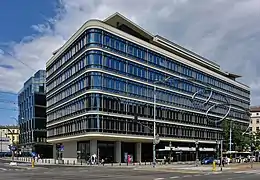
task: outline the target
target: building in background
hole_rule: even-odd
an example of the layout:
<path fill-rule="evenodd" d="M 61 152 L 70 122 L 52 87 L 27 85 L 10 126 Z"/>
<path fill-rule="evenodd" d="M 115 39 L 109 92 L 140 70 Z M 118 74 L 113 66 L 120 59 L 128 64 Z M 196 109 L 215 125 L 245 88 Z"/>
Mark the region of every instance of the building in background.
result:
<path fill-rule="evenodd" d="M 250 128 L 252 132 L 256 132 L 260 130 L 260 106 L 253 106 L 255 107 L 250 107 L 251 117 Z"/>
<path fill-rule="evenodd" d="M 11 152 L 10 149 L 10 138 L 8 137 L 0 137 L 0 157 L 5 156 L 5 153 Z"/>
<path fill-rule="evenodd" d="M 20 129 L 20 133 L 19 144 L 22 152 L 35 152 L 43 155 L 43 157 L 52 157 L 52 146 L 47 143 L 46 138 L 47 134 L 46 129 L 46 99 L 45 88 L 46 74 L 45 70 L 40 70 L 35 73 L 33 77 L 29 78 L 24 84 L 24 87 L 20 91 L 18 97 L 18 102 L 19 110 L 18 121 Z"/>
<path fill-rule="evenodd" d="M 87 160 L 90 155 L 97 154 L 99 159 L 103 158 L 111 161 L 122 162 L 126 160 L 128 155 L 132 156 L 134 161 L 151 161 L 153 157 L 153 149 L 152 145 L 154 124 L 154 83 L 160 80 L 169 81 L 156 84 L 156 127 L 160 142 L 155 149 L 166 149 L 159 152 L 157 159 L 163 158 L 163 153 L 168 157 L 170 149 L 173 153 L 174 161 L 195 160 L 195 155 L 198 150 L 201 157 L 214 154 L 218 142 L 222 137 L 222 127 L 214 122 L 219 120 L 227 114 L 228 118 L 241 125 L 245 130 L 250 122 L 243 109 L 249 109 L 250 99 L 249 87 L 236 81 L 237 75 L 221 71 L 218 65 L 196 54 L 157 35 L 155 36 L 151 34 L 121 15 L 117 13 L 103 21 L 97 20 L 91 20 L 87 22 L 58 50 L 53 53 L 53 57 L 47 62 L 46 70 L 47 74 L 46 84 L 47 94 L 47 119 L 48 141 L 53 144 L 55 156 L 62 154 L 62 158 Z M 192 95 L 197 92 L 201 92 L 210 86 L 213 91 L 210 101 L 206 106 L 197 106 L 192 103 Z M 234 105 L 230 108 L 223 106 L 212 108 L 207 117 L 205 113 L 210 106 L 221 103 L 225 103 L 225 96 Z M 207 96 L 199 94 L 200 104 L 207 100 Z"/>
<path fill-rule="evenodd" d="M 4 137 L 9 139 L 9 145 L 13 144 L 16 145 L 19 143 L 19 137 L 20 131 L 18 126 L 12 125 L 8 125 L 6 126 L 0 126 L 0 137 Z"/>

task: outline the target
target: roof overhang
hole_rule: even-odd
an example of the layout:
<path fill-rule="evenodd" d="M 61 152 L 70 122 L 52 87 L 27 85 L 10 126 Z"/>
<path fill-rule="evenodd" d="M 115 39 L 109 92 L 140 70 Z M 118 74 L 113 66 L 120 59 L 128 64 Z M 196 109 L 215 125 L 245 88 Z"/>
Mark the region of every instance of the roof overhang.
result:
<path fill-rule="evenodd" d="M 102 21 L 105 23 L 113 27 L 118 28 L 119 26 L 124 24 L 125 25 L 141 35 L 146 38 L 151 40 L 153 39 L 153 35 L 148 32 L 138 25 L 128 19 L 122 15 L 117 12 L 115 13 L 104 20 Z"/>
<path fill-rule="evenodd" d="M 226 72 L 227 76 L 227 77 L 236 79 L 237 78 L 243 77 L 242 76 L 232 73 Z"/>

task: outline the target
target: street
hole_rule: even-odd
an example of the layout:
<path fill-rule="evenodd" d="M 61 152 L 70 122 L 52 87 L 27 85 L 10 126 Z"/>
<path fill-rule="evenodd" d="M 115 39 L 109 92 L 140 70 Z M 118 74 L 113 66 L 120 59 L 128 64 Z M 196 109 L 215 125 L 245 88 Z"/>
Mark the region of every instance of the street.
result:
<path fill-rule="evenodd" d="M 123 180 L 168 180 L 172 179 L 195 180 L 219 179 L 220 180 L 242 179 L 259 180 L 260 171 L 259 169 L 255 170 L 240 171 L 232 172 L 214 172 L 216 173 L 210 172 L 192 173 L 187 171 L 181 172 L 167 172 L 152 170 L 143 170 L 134 168 L 124 167 L 102 167 L 104 166 L 96 167 L 95 166 L 89 167 L 70 167 L 48 166 L 40 166 L 33 168 L 30 167 L 29 164 L 21 163 L 17 166 L 10 166 L 8 162 L 4 161 L 0 161 L 0 174 L 1 172 L 0 180 L 4 180 L 8 179 L 15 180 L 23 180 L 34 179 L 45 180 L 54 179 L 52 180 L 61 179 L 65 180 L 86 179 L 103 179 L 110 180 L 114 179 Z"/>

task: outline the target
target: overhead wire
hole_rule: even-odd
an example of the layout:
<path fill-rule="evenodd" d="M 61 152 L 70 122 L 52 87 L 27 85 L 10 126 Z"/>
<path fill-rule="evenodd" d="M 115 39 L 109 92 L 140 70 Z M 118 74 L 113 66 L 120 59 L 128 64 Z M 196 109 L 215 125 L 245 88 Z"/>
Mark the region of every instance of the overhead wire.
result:
<path fill-rule="evenodd" d="M 10 56 L 21 63 L 22 64 L 28 68 L 35 72 L 36 70 L 24 62 L 18 58 L 14 56 L 14 55 L 7 51 L 1 48 L 1 51 L 5 52 L 3 53 L 9 55 Z"/>

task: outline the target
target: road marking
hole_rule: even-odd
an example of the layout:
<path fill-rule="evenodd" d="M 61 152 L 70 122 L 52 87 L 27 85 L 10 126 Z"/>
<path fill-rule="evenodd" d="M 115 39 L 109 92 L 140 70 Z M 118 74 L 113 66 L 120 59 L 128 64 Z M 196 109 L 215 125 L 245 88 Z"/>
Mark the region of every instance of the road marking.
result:
<path fill-rule="evenodd" d="M 204 176 L 211 175 L 210 173 L 205 173 L 207 174 L 203 174 Z"/>
<path fill-rule="evenodd" d="M 8 170 L 4 168 L 0 168 L 0 170 L 6 171 Z"/>
<path fill-rule="evenodd" d="M 181 177 L 179 176 L 172 176 L 174 177 L 170 177 L 170 179 L 176 179 Z"/>
<path fill-rule="evenodd" d="M 183 175 L 185 176 L 181 176 L 185 178 L 192 177 L 192 175 Z"/>
<path fill-rule="evenodd" d="M 228 178 L 226 178 L 230 180 L 234 178 L 230 177 Z"/>
<path fill-rule="evenodd" d="M 164 178 L 156 178 L 153 180 L 162 180 L 166 178 Z"/>
<path fill-rule="evenodd" d="M 193 175 L 196 177 L 203 176 L 200 174 L 195 174 L 197 175 Z"/>

